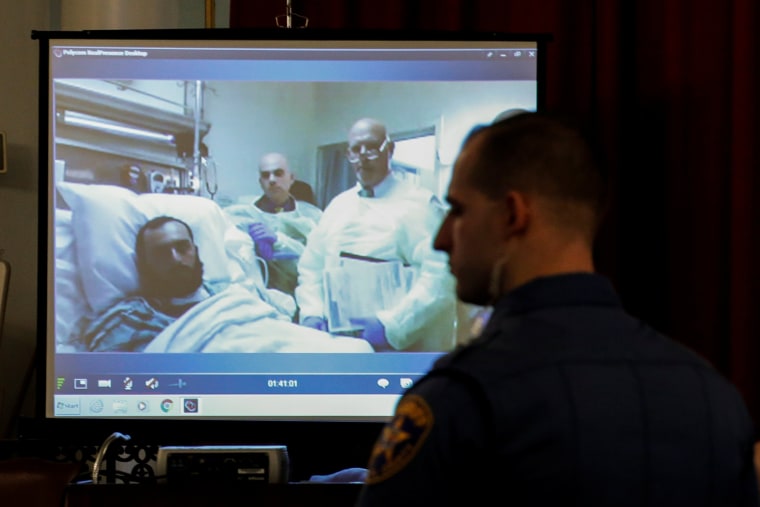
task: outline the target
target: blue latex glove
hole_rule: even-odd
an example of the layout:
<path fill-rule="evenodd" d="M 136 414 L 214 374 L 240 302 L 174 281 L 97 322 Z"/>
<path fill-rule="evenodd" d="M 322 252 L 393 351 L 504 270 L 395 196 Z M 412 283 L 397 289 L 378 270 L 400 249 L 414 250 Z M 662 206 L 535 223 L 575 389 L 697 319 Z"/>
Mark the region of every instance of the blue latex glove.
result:
<path fill-rule="evenodd" d="M 321 317 L 311 316 L 307 316 L 301 320 L 301 325 L 322 331 L 327 331 L 327 323 L 325 319 Z"/>
<path fill-rule="evenodd" d="M 276 233 L 268 226 L 262 222 L 254 222 L 248 226 L 248 232 L 255 244 L 257 255 L 267 261 L 272 259 L 274 255 L 274 244 L 277 239 Z"/>
<path fill-rule="evenodd" d="M 362 328 L 361 337 L 370 343 L 376 352 L 393 350 L 392 346 L 386 340 L 384 325 L 375 317 L 367 317 L 365 318 L 350 318 L 350 323 L 358 328 Z"/>

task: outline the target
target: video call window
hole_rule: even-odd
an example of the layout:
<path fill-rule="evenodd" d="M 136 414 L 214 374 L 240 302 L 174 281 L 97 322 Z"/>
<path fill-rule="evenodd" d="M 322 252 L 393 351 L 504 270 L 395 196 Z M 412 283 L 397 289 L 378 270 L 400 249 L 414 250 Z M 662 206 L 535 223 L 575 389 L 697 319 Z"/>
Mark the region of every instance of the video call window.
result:
<path fill-rule="evenodd" d="M 40 308 L 46 318 L 45 416 L 53 418 L 165 418 L 382 421 L 390 416 L 397 400 L 443 353 L 466 341 L 488 310 L 457 302 L 445 255 L 432 249 L 432 240 L 446 211 L 445 196 L 457 152 L 469 130 L 509 110 L 536 110 L 542 99 L 542 44 L 540 40 L 489 36 L 444 40 L 417 38 L 409 40 L 203 40 L 141 37 L 138 31 L 127 37 L 57 33 L 41 37 L 46 72 L 42 79 L 47 115 L 40 142 L 49 183 L 42 193 L 49 210 L 41 224 L 47 238 L 47 295 Z M 158 215 L 178 218 L 191 228 L 204 295 L 176 318 L 149 320 L 153 333 L 132 333 L 128 320 L 143 309 L 133 303 L 147 284 L 136 263 L 135 242 L 139 227 Z M 374 118 L 386 125 L 387 137 L 377 149 L 379 158 L 387 152 L 394 180 L 406 190 L 371 200 L 353 197 L 367 214 L 360 224 L 336 211 L 359 184 L 348 153 L 348 131 L 359 118 Z M 308 204 L 278 216 L 264 214 L 253 204 L 264 195 L 258 165 L 263 153 L 284 152 L 295 180 L 310 193 Z M 265 259 L 249 233 L 253 222 L 266 222 L 282 249 Z M 387 341 L 401 346 L 379 351 L 368 337 L 366 317 L 372 315 L 384 324 Z M 303 325 L 303 311 L 321 306 L 324 328 Z M 318 290 L 308 292 L 305 287 L 314 258 L 319 260 Z M 155 286 L 179 284 L 185 275 L 180 272 L 168 282 L 157 273 Z M 289 271 L 295 283 L 277 285 Z"/>

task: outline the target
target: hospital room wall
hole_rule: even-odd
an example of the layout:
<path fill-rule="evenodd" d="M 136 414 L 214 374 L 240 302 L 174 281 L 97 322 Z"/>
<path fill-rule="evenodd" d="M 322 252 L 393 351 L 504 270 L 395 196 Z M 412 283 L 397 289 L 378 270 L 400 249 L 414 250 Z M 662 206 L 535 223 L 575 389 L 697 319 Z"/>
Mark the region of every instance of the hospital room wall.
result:
<path fill-rule="evenodd" d="M 208 82 L 205 96 L 204 119 L 212 125 L 205 140 L 218 166 L 219 202 L 233 201 L 242 195 L 257 194 L 261 192 L 256 173 L 258 158 L 268 151 L 280 151 L 286 154 L 299 178 L 314 185 L 317 148 L 321 145 L 344 142 L 350 127 L 356 119 L 366 116 L 378 118 L 386 123 L 391 134 L 435 127 L 438 137 L 440 163 L 445 166 L 451 163 L 463 138 L 473 125 L 490 121 L 501 111 L 515 107 L 528 107 L 536 102 L 535 85 L 529 82 L 498 83 L 492 82 L 472 82 L 290 83 Z"/>
<path fill-rule="evenodd" d="M 217 166 L 219 187 L 217 201 L 221 203 L 235 200 L 242 195 L 261 194 L 261 188 L 258 181 L 258 160 L 265 153 L 275 151 L 285 154 L 298 178 L 307 181 L 312 181 L 314 172 L 314 154 L 311 142 L 315 125 L 314 86 L 310 83 L 278 83 L 274 82 L 256 83 L 233 81 L 217 82 L 206 82 L 206 91 L 204 95 L 204 119 L 212 126 L 204 139 Z"/>

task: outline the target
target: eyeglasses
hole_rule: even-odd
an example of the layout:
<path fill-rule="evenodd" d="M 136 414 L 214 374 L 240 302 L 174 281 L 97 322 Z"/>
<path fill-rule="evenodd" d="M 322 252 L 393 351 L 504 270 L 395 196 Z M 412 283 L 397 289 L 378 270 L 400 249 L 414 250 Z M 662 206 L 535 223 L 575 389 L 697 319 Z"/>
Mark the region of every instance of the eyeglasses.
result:
<path fill-rule="evenodd" d="M 363 144 L 359 144 L 348 148 L 347 153 L 347 160 L 352 163 L 359 162 L 362 157 L 368 160 L 376 160 L 387 147 L 389 142 L 389 138 L 386 138 L 379 147 L 369 147 Z"/>

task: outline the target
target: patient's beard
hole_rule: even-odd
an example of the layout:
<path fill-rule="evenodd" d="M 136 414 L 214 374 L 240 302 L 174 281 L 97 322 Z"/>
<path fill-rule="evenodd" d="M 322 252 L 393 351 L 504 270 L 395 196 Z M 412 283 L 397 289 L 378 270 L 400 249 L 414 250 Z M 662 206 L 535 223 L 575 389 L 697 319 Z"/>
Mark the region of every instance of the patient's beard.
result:
<path fill-rule="evenodd" d="M 488 292 L 489 300 L 489 304 L 493 305 L 497 299 L 503 294 L 504 269 L 508 259 L 506 254 L 495 261 L 494 265 L 492 266 L 489 281 Z"/>
<path fill-rule="evenodd" d="M 174 298 L 187 296 L 193 293 L 201 286 L 203 277 L 203 264 L 197 258 L 193 267 L 179 265 L 172 268 L 169 272 L 158 278 L 143 276 L 141 282 L 144 295 L 149 298 Z"/>

